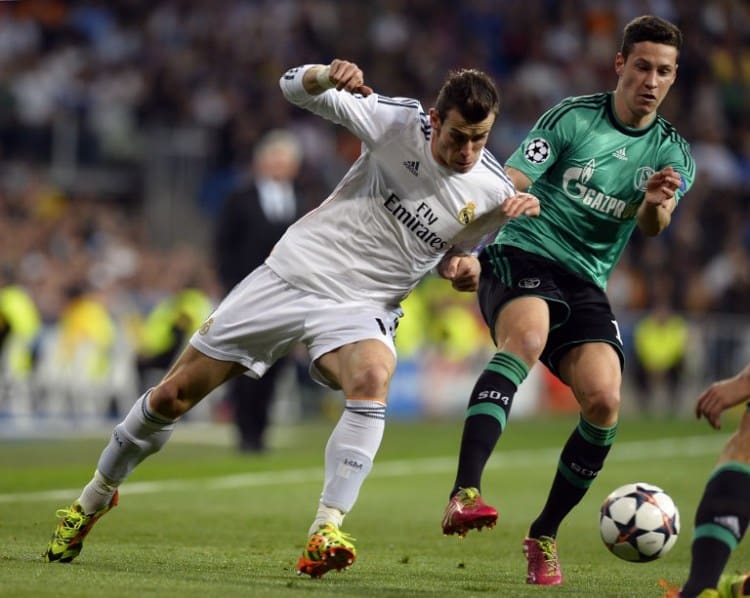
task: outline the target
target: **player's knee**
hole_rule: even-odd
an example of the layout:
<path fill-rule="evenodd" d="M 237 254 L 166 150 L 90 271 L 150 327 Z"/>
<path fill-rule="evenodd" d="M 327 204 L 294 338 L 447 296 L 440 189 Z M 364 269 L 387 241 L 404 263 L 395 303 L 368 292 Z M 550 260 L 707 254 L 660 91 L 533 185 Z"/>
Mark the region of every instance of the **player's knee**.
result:
<path fill-rule="evenodd" d="M 589 421 L 597 425 L 603 425 L 608 426 L 612 425 L 617 421 L 620 405 L 620 393 L 614 390 L 601 388 L 588 393 L 583 401 L 581 401 L 584 417 Z"/>
<path fill-rule="evenodd" d="M 391 370 L 384 364 L 373 362 L 360 369 L 353 375 L 352 394 L 357 396 L 372 397 L 386 396 L 392 374 Z"/>
<path fill-rule="evenodd" d="M 169 420 L 176 420 L 187 412 L 192 406 L 191 402 L 187 400 L 177 384 L 170 380 L 166 380 L 161 383 L 152 390 L 149 396 L 149 407 L 155 414 Z"/>
<path fill-rule="evenodd" d="M 504 346 L 503 350 L 509 351 L 515 354 L 519 357 L 527 364 L 533 364 L 538 360 L 544 348 L 546 341 L 546 337 L 535 330 L 523 331 L 515 341 Z"/>

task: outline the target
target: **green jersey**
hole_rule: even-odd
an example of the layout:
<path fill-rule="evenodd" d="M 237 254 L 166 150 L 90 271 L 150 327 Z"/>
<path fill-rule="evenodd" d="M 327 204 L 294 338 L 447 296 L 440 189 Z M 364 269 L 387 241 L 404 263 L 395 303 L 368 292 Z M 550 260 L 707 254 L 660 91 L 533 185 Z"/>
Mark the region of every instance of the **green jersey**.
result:
<path fill-rule="evenodd" d="M 665 119 L 658 115 L 649 126 L 639 129 L 626 127 L 615 117 L 612 92 L 567 98 L 543 114 L 520 146 L 507 161 L 507 165 L 523 172 L 533 183 L 528 191 L 540 198 L 541 214 L 537 217 L 510 220 L 499 232 L 494 243 L 514 246 L 556 261 L 591 280 L 603 289 L 636 224 L 636 213 L 645 196 L 646 182 L 652 174 L 670 165 L 681 175 L 682 183 L 675 195 L 677 202 L 694 182 L 695 166 L 687 143 Z"/>

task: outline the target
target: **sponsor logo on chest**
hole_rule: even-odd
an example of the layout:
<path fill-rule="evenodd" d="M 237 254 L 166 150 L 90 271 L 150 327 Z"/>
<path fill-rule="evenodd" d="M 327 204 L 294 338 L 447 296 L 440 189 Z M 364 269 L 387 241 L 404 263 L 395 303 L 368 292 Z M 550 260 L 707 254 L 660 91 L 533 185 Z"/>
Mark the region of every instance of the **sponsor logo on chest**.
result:
<path fill-rule="evenodd" d="M 622 220 L 633 219 L 639 204 L 631 204 L 615 196 L 606 194 L 589 184 L 596 170 L 596 159 L 590 159 L 583 168 L 577 167 L 568 168 L 563 174 L 562 189 L 565 195 L 596 211 L 613 216 Z M 641 167 L 636 175 L 636 179 L 633 183 L 634 191 L 645 191 L 645 182 L 654 170 L 647 167 Z M 645 173 L 649 173 L 644 179 Z"/>

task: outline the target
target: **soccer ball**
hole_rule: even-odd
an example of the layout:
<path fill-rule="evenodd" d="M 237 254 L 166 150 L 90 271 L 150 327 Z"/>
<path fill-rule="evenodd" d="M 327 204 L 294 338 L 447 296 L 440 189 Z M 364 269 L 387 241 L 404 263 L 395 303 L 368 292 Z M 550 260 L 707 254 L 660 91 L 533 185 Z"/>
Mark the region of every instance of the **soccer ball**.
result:
<path fill-rule="evenodd" d="M 680 528 L 680 519 L 679 512 L 672 498 L 660 488 L 650 484 L 640 482 L 622 485 L 607 496 L 600 509 L 600 534 L 605 545 L 613 554 L 627 561 L 636 562 L 648 562 L 661 557 L 671 550 L 677 540 Z"/>

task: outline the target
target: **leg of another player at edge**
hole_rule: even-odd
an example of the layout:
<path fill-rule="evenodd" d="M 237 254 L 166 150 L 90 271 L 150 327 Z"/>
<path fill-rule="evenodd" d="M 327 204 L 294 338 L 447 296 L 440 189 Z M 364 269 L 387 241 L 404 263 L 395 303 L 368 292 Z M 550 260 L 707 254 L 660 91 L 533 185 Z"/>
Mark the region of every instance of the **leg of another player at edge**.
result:
<path fill-rule="evenodd" d="M 547 500 L 540 514 L 530 527 L 529 537 L 536 538 L 547 536 L 555 538 L 560 524 L 566 515 L 579 503 L 602 468 L 615 437 L 620 400 L 621 372 L 619 357 L 611 346 L 605 343 L 586 343 L 570 349 L 562 359 L 560 365 L 561 375 L 571 388 L 581 408 L 579 423 L 564 446 Z"/>
<path fill-rule="evenodd" d="M 749 403 L 737 430 L 728 440 L 723 450 L 716 468 L 707 483 L 695 516 L 695 529 L 691 547 L 691 564 L 688 578 L 679 595 L 689 598 L 699 595 L 704 589 L 716 588 L 732 552 L 745 535 L 750 517 L 750 405 Z"/>
<path fill-rule="evenodd" d="M 327 443 L 325 451 L 325 476 L 323 490 L 315 517 L 308 533 L 313 534 L 320 525 L 329 522 L 341 527 L 345 514 L 350 511 L 356 501 L 363 482 L 371 470 L 373 461 L 381 443 L 384 431 L 387 394 L 396 363 L 395 357 L 389 348 L 379 341 L 364 341 L 344 346 L 320 358 L 318 366 L 323 373 L 332 380 L 338 380 L 345 396 L 345 408 Z"/>

